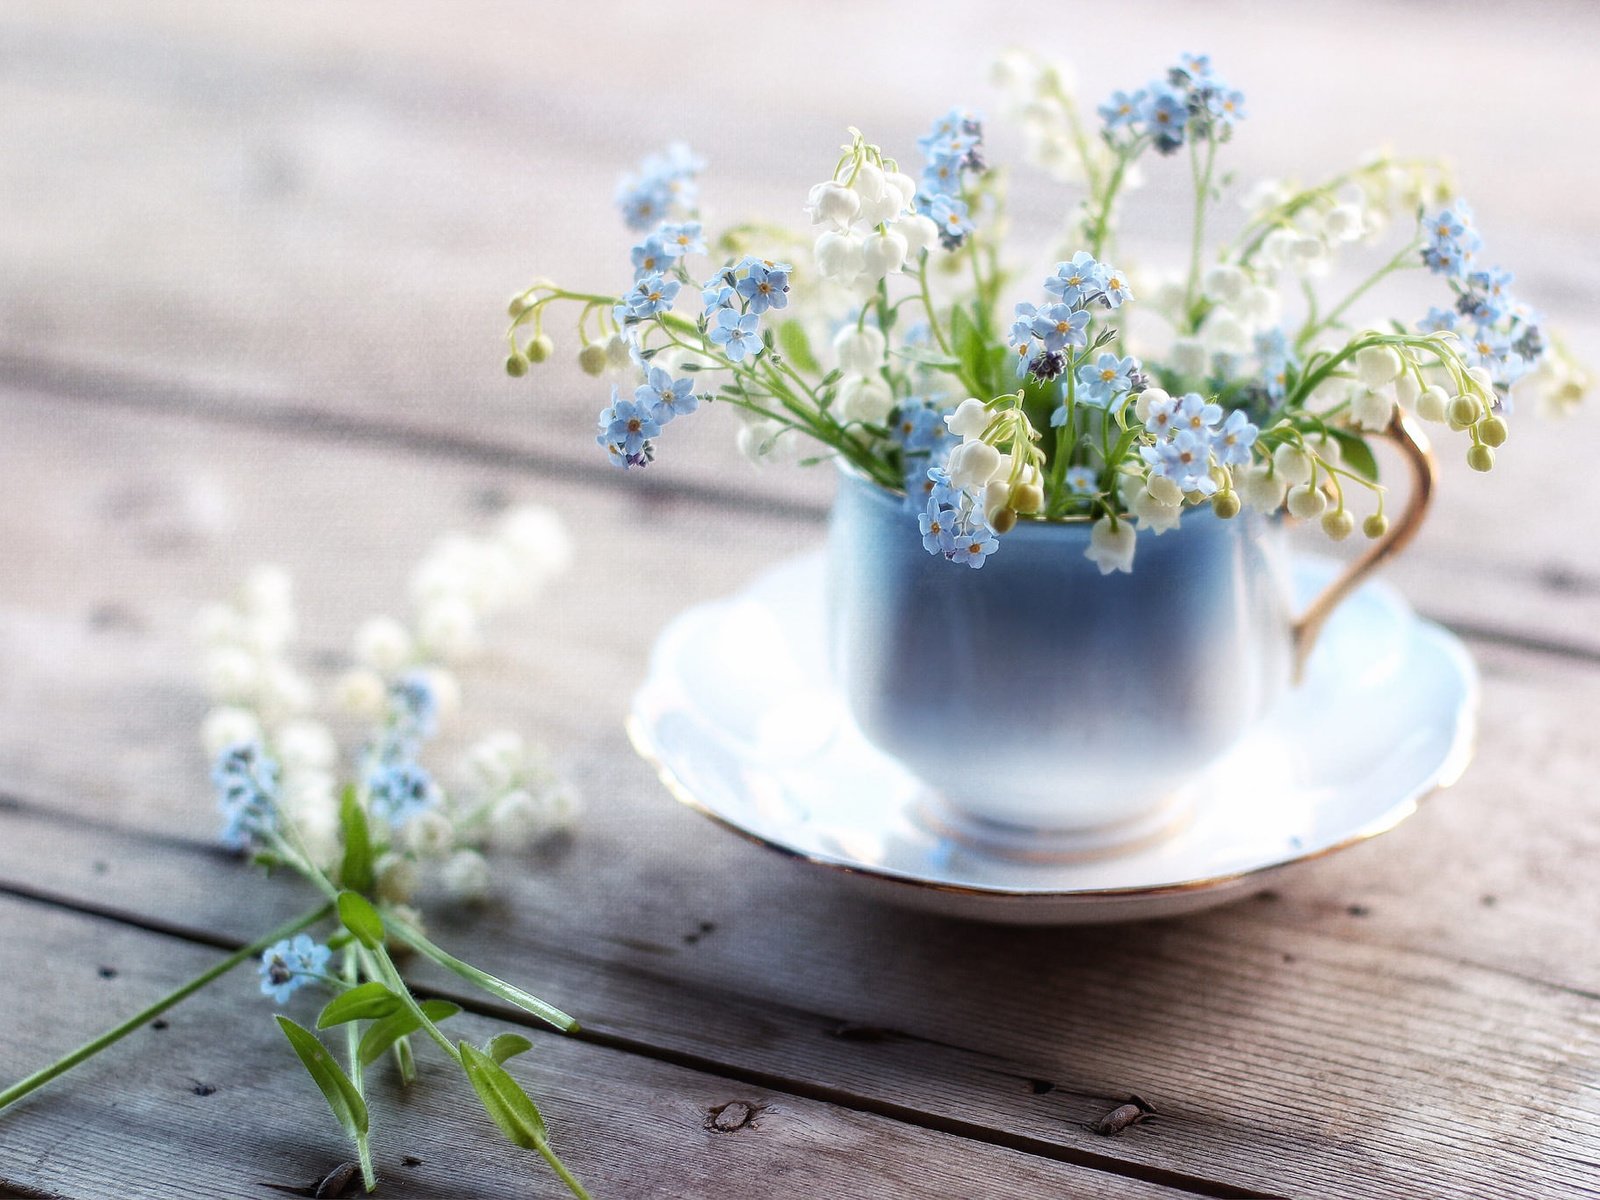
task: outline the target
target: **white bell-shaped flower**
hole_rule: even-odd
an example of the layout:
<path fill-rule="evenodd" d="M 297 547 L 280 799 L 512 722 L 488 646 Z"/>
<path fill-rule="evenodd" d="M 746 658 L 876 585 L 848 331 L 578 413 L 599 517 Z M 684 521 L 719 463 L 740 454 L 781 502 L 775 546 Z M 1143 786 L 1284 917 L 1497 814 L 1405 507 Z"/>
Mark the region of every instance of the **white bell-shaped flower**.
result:
<path fill-rule="evenodd" d="M 906 239 L 892 225 L 887 230 L 869 235 L 863 243 L 864 274 L 875 280 L 900 272 L 906 260 L 909 248 Z"/>
<path fill-rule="evenodd" d="M 854 221 L 860 210 L 860 197 L 854 190 L 836 181 L 830 180 L 813 186 L 810 190 L 805 208 L 814 225 L 830 225 L 839 230 L 844 230 Z"/>
<path fill-rule="evenodd" d="M 955 412 L 948 415 L 944 418 L 947 427 L 951 433 L 967 441 L 979 438 L 988 426 L 990 419 L 990 415 L 983 401 L 975 397 L 969 397 L 961 402 Z"/>
<path fill-rule="evenodd" d="M 883 366 L 885 359 L 886 341 L 883 333 L 876 326 L 848 324 L 835 336 L 834 347 L 840 368 L 845 372 L 861 375 L 874 375 Z"/>
<path fill-rule="evenodd" d="M 861 274 L 863 267 L 862 242 L 860 236 L 847 231 L 841 232 L 831 230 L 819 235 L 814 246 L 814 256 L 818 272 L 823 278 L 849 285 Z"/>
<path fill-rule="evenodd" d="M 1113 526 L 1110 517 L 1103 517 L 1091 527 L 1089 544 L 1085 551 L 1085 556 L 1097 565 L 1103 575 L 1116 571 L 1131 572 L 1136 548 L 1136 532 L 1133 525 L 1124 519 Z"/>

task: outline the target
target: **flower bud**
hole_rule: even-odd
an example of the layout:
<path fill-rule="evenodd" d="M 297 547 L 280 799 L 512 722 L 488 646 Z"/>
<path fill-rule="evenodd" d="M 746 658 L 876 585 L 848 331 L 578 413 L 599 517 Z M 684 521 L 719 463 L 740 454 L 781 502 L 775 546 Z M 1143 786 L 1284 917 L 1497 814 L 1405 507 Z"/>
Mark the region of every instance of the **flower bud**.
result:
<path fill-rule="evenodd" d="M 1360 238 L 1364 230 L 1364 224 L 1362 210 L 1354 204 L 1336 204 L 1324 217 L 1324 229 L 1329 237 L 1337 241 L 1353 241 Z"/>
<path fill-rule="evenodd" d="M 1169 506 L 1176 506 L 1182 502 L 1183 493 L 1176 481 L 1165 475 L 1150 475 L 1145 489 L 1158 503 Z"/>
<path fill-rule="evenodd" d="M 854 220 L 860 209 L 860 198 L 855 191 L 836 181 L 827 181 L 811 187 L 805 208 L 813 224 L 831 224 L 840 229 L 844 229 Z"/>
<path fill-rule="evenodd" d="M 1040 484 L 1031 482 L 1021 484 L 1016 488 L 1012 498 L 1012 507 L 1019 513 L 1033 513 L 1041 511 L 1044 506 L 1044 492 Z"/>
<path fill-rule="evenodd" d="M 1355 353 L 1356 377 L 1369 388 L 1376 389 L 1392 382 L 1399 376 L 1403 368 L 1401 357 L 1391 346 L 1367 346 Z"/>
<path fill-rule="evenodd" d="M 996 534 L 1004 534 L 1009 532 L 1016 526 L 1018 513 L 1012 508 L 1006 507 L 998 510 L 986 518 L 990 526 Z"/>
<path fill-rule="evenodd" d="M 1424 389 L 1416 401 L 1415 410 L 1417 415 L 1424 420 L 1436 423 L 1446 422 L 1449 398 L 1444 389 L 1437 385 L 1431 385 Z"/>
<path fill-rule="evenodd" d="M 1299 447 L 1286 443 L 1275 450 L 1273 456 L 1274 471 L 1289 485 L 1305 484 L 1310 480 L 1313 468 L 1311 457 Z"/>
<path fill-rule="evenodd" d="M 1212 509 L 1216 516 L 1223 519 L 1231 519 L 1237 516 L 1241 510 L 1242 505 L 1238 494 L 1233 490 L 1217 492 L 1212 499 Z"/>
<path fill-rule="evenodd" d="M 873 234 L 866 238 L 863 245 L 863 263 L 865 273 L 874 279 L 881 279 L 890 274 L 897 273 L 901 270 L 906 260 L 909 248 L 906 239 L 891 227 L 885 231 Z"/>
<path fill-rule="evenodd" d="M 838 392 L 838 412 L 848 422 L 859 422 L 871 425 L 883 425 L 894 405 L 894 396 L 889 384 L 876 373 L 869 376 L 849 374 L 840 382 Z"/>
<path fill-rule="evenodd" d="M 1498 447 L 1504 444 L 1508 435 L 1508 427 L 1505 421 L 1499 416 L 1491 415 L 1478 422 L 1477 427 L 1478 436 L 1483 443 L 1490 447 Z"/>
<path fill-rule="evenodd" d="M 1349 510 L 1341 507 L 1325 513 L 1321 521 L 1323 531 L 1331 540 L 1342 541 L 1352 533 L 1355 527 L 1355 519 Z"/>
<path fill-rule="evenodd" d="M 475 850 L 465 849 L 456 852 L 444 865 L 441 872 L 441 882 L 449 894 L 456 899 L 470 902 L 482 899 L 488 894 L 492 881 L 489 865 L 482 855 Z"/>
<path fill-rule="evenodd" d="M 1386 517 L 1381 513 L 1375 513 L 1368 516 L 1363 522 L 1362 529 L 1365 536 L 1374 540 L 1382 537 L 1388 531 L 1389 523 Z"/>
<path fill-rule="evenodd" d="M 1287 497 L 1288 511 L 1294 516 L 1303 520 L 1310 520 L 1321 516 L 1326 508 L 1326 498 L 1320 489 L 1308 483 L 1290 488 Z"/>
<path fill-rule="evenodd" d="M 950 455 L 947 468 L 953 487 L 976 491 L 985 486 L 1001 469 L 1002 461 L 1000 452 L 993 446 L 981 441 L 969 441 L 956 448 Z"/>
<path fill-rule="evenodd" d="M 379 898 L 390 903 L 403 903 L 411 899 L 417 885 L 417 870 L 412 860 L 402 855 L 391 852 L 383 854 L 374 865 L 376 889 Z"/>
<path fill-rule="evenodd" d="M 513 296 L 507 306 L 508 315 L 513 318 L 519 317 L 532 306 L 532 297 L 525 293 Z"/>
<path fill-rule="evenodd" d="M 984 402 L 974 397 L 969 397 L 961 402 L 956 411 L 944 418 L 947 427 L 951 433 L 965 440 L 970 440 L 980 437 L 989 424 L 990 416 Z"/>
<path fill-rule="evenodd" d="M 922 214 L 912 214 L 901 217 L 891 227 L 905 239 L 908 249 L 908 258 L 914 259 L 934 245 L 938 237 L 938 227 L 930 218 Z"/>
<path fill-rule="evenodd" d="M 1478 421 L 1482 411 L 1480 405 L 1473 399 L 1464 395 L 1458 395 L 1449 402 L 1446 415 L 1451 428 L 1459 431 L 1470 427 Z"/>
<path fill-rule="evenodd" d="M 1408 410 L 1413 409 L 1422 390 L 1421 385 L 1415 376 L 1408 372 L 1403 372 L 1395 381 L 1395 398 L 1401 407 Z"/>
<path fill-rule="evenodd" d="M 530 363 L 543 363 L 549 358 L 554 349 L 554 344 L 550 336 L 540 333 L 527 343 L 523 352 Z"/>
<path fill-rule="evenodd" d="M 985 519 L 993 526 L 994 515 L 1009 507 L 1011 500 L 1011 486 L 1005 479 L 997 479 L 988 483 L 984 489 L 983 500 Z"/>
<path fill-rule="evenodd" d="M 506 373 L 513 378 L 519 378 L 525 375 L 529 368 L 529 360 L 519 352 L 513 352 L 506 357 L 505 364 Z"/>
<path fill-rule="evenodd" d="M 864 268 L 862 239 L 853 233 L 829 231 L 820 235 L 814 245 L 814 256 L 819 276 L 848 285 L 853 282 Z"/>
<path fill-rule="evenodd" d="M 886 340 L 882 332 L 872 324 L 859 327 L 851 323 L 841 330 L 834 340 L 834 346 L 840 366 L 844 372 L 865 376 L 876 374 L 884 364 Z"/>
<path fill-rule="evenodd" d="M 597 343 L 589 343 L 582 348 L 578 356 L 578 362 L 581 369 L 590 376 L 598 376 L 606 369 L 607 359 L 605 347 Z"/>
<path fill-rule="evenodd" d="M 1387 428 L 1394 416 L 1395 406 L 1394 400 L 1385 392 L 1363 388 L 1352 398 L 1351 417 L 1359 427 L 1369 430 L 1382 430 Z"/>
<path fill-rule="evenodd" d="M 1479 472 L 1487 472 L 1492 470 L 1495 458 L 1494 451 L 1488 446 L 1477 442 L 1469 448 L 1467 455 L 1467 462 L 1470 468 Z"/>
<path fill-rule="evenodd" d="M 613 368 L 619 369 L 627 367 L 632 360 L 631 349 L 629 342 L 621 333 L 614 334 L 605 344 L 605 354 L 607 365 Z"/>

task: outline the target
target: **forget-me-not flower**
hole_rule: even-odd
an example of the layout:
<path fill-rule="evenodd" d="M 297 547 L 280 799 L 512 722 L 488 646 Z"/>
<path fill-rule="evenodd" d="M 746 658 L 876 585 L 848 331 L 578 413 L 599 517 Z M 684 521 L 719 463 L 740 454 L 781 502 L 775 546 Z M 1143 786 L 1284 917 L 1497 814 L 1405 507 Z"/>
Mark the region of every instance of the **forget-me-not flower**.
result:
<path fill-rule="evenodd" d="M 710 328 L 707 337 L 711 343 L 721 346 L 728 359 L 736 363 L 760 353 L 764 346 L 758 331 L 759 318 L 755 312 L 740 313 L 730 307 L 717 310 L 716 320 Z"/>
<path fill-rule="evenodd" d="M 307 934 L 301 933 L 272 945 L 262 954 L 258 970 L 262 994 L 270 996 L 279 1004 L 285 1003 L 291 994 L 324 973 L 331 956 L 330 948 L 317 942 Z"/>
<path fill-rule="evenodd" d="M 646 411 L 658 426 L 664 426 L 677 416 L 694 412 L 698 406 L 698 399 L 693 393 L 693 380 L 687 376 L 674 380 L 664 368 L 650 367 L 645 382 L 635 389 L 634 402 Z"/>
<path fill-rule="evenodd" d="M 1085 363 L 1078 368 L 1077 375 L 1078 388 L 1077 399 L 1094 407 L 1110 408 L 1118 397 L 1125 396 L 1133 387 L 1133 377 L 1139 366 L 1138 361 L 1130 356 L 1119 358 L 1115 353 L 1103 352 L 1093 364 Z"/>
<path fill-rule="evenodd" d="M 279 773 L 278 766 L 258 740 L 238 743 L 225 749 L 215 761 L 212 772 L 212 781 L 216 790 L 218 807 L 224 817 L 224 826 L 220 836 L 224 845 L 234 849 L 245 849 L 257 838 L 275 829 Z"/>

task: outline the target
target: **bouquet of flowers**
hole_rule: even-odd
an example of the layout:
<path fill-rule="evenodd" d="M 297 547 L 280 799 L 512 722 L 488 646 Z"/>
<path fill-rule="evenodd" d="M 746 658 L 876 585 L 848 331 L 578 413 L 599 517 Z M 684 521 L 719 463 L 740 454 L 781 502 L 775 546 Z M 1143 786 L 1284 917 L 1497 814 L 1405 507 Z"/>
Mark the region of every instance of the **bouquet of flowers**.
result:
<path fill-rule="evenodd" d="M 477 901 L 491 886 L 486 849 L 520 850 L 566 826 L 577 802 L 540 750 L 510 731 L 491 734 L 467 746 L 448 789 L 426 764 L 428 746 L 461 703 L 455 667 L 474 655 L 488 619 L 564 570 L 568 553 L 565 530 L 549 511 L 526 508 L 509 514 L 491 538 L 447 537 L 423 560 L 412 576 L 415 620 L 373 617 L 355 633 L 354 664 L 332 687 L 335 706 L 365 725 L 342 784 L 334 729 L 316 714 L 316 692 L 287 656 L 296 626 L 290 578 L 275 567 L 253 571 L 235 601 L 205 607 L 198 621 L 206 685 L 214 703 L 200 734 L 211 759 L 223 844 L 268 870 L 290 869 L 322 893 L 323 903 L 234 953 L 131 1018 L 0 1093 L 0 1110 L 110 1046 L 243 962 L 256 962 L 261 992 L 283 1006 L 303 990 L 330 993 L 314 1023 L 343 1042 L 343 1066 L 313 1029 L 280 1014 L 276 1022 L 356 1151 L 356 1160 L 324 1179 L 316 1194 L 340 1194 L 358 1171 L 367 1192 L 376 1188 L 368 1079 L 387 1058 L 405 1086 L 416 1080 L 413 1041 L 426 1038 L 462 1073 L 487 1115 L 513 1145 L 539 1154 L 575 1196 L 588 1195 L 553 1151 L 542 1114 L 504 1064 L 533 1046 L 521 1033 L 502 1032 L 480 1047 L 441 1029 L 462 1007 L 442 998 L 418 998 L 401 976 L 396 960 L 412 953 L 439 965 L 483 993 L 566 1033 L 578 1029 L 572 1017 L 524 990 L 456 958 L 429 939 L 414 899 L 429 887 L 459 901 Z"/>
<path fill-rule="evenodd" d="M 702 162 L 681 144 L 646 160 L 619 185 L 617 207 L 642 238 L 632 251 L 633 281 L 620 295 L 574 292 L 542 278 L 510 301 L 508 373 L 520 377 L 555 351 L 546 318 L 556 304 L 576 305 L 580 364 L 591 374 L 632 373 L 599 415 L 598 445 L 618 469 L 650 465 L 672 422 L 720 402 L 740 413 L 739 443 L 754 460 L 830 458 L 907 497 L 907 527 L 931 553 L 978 569 L 1020 519 L 1092 521 L 1087 555 L 1105 572 L 1132 570 L 1137 532 L 1175 529 L 1188 509 L 1207 504 L 1218 518 L 1284 509 L 1340 540 L 1356 530 L 1355 497 L 1368 497 L 1361 532 L 1376 539 L 1389 528 L 1372 443 L 1405 411 L 1462 435 L 1469 465 L 1487 472 L 1507 435 L 1513 391 L 1533 390 L 1558 409 L 1577 402 L 1588 383 L 1499 267 L 1488 264 L 1472 213 L 1434 164 L 1380 155 L 1310 187 L 1265 181 L 1244 194 L 1245 220 L 1222 245 L 1208 241 L 1224 191 L 1218 160 L 1245 118 L 1244 97 L 1195 54 L 1143 87 L 1115 93 L 1090 117 L 1072 96 L 1061 70 L 1018 54 L 1001 61 L 1036 162 L 1081 191 L 1057 263 L 1037 287 L 1021 288 L 1001 257 L 1004 175 L 988 162 L 981 119 L 959 108 L 934 123 L 908 170 L 853 128 L 830 175 L 809 190 L 807 235 L 742 223 L 709 238 L 698 207 Z M 1117 206 L 1152 155 L 1166 167 L 1187 161 L 1194 197 L 1188 262 L 1171 275 L 1123 270 Z M 1439 276 L 1439 303 L 1427 312 L 1358 325 L 1349 318 L 1379 282 L 1409 268 Z M 1343 295 L 1322 294 L 1336 254 L 1391 236 L 1398 245 Z"/>

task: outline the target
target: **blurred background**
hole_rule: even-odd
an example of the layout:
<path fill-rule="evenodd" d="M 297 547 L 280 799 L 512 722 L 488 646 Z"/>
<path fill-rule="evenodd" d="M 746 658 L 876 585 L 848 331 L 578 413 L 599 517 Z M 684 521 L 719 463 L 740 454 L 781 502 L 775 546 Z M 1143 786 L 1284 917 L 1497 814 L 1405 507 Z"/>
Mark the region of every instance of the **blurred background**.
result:
<path fill-rule="evenodd" d="M 1078 195 L 1021 165 L 1022 137 L 1005 123 L 988 65 L 1011 45 L 1071 61 L 1086 105 L 1155 76 L 1182 51 L 1211 51 L 1218 71 L 1246 94 L 1248 118 L 1225 155 L 1238 177 L 1327 175 L 1378 147 L 1451 158 L 1489 247 L 1582 359 L 1599 360 L 1600 93 L 1590 85 L 1600 33 L 1600 4 L 1189 2 L 1084 4 L 532 5 L 523 2 L 194 4 L 11 0 L 0 9 L 0 404 L 0 540 L 10 565 L 0 586 L 0 785 L 109 793 L 159 825 L 182 825 L 175 787 L 203 803 L 193 746 L 173 747 L 202 711 L 186 650 L 190 614 L 260 559 L 287 564 L 301 581 L 312 644 L 331 656 L 354 616 L 397 604 L 409 564 L 432 538 L 518 499 L 552 503 L 572 524 L 581 555 L 569 598 L 503 660 L 486 702 L 514 701 L 579 755 L 617 744 L 567 702 L 591 698 L 617 712 L 653 633 L 672 613 L 816 539 L 832 484 L 827 472 L 758 471 L 737 458 L 726 413 L 684 430 L 644 476 L 610 473 L 591 436 L 609 387 L 578 372 L 571 338 L 526 380 L 503 375 L 504 301 L 540 273 L 580 288 L 621 289 L 631 240 L 610 203 L 617 175 L 670 140 L 685 139 L 707 159 L 702 198 L 710 225 L 750 217 L 799 225 L 806 187 L 828 173 L 848 124 L 908 159 L 932 118 L 959 104 L 987 113 L 991 161 L 1014 164 L 1014 246 L 1022 262 L 1042 255 Z M 1453 447 L 1439 511 L 1399 578 L 1425 609 L 1461 625 L 1600 649 L 1572 604 L 1600 588 L 1587 472 L 1572 449 L 1594 434 L 1591 413 L 1556 426 L 1525 413 L 1491 478 L 1470 478 Z M 1187 171 L 1156 161 L 1123 220 L 1128 257 L 1175 260 L 1187 235 Z M 765 527 L 722 527 L 674 504 L 695 497 L 775 515 Z M 1497 578 L 1538 581 L 1498 596 Z"/>

